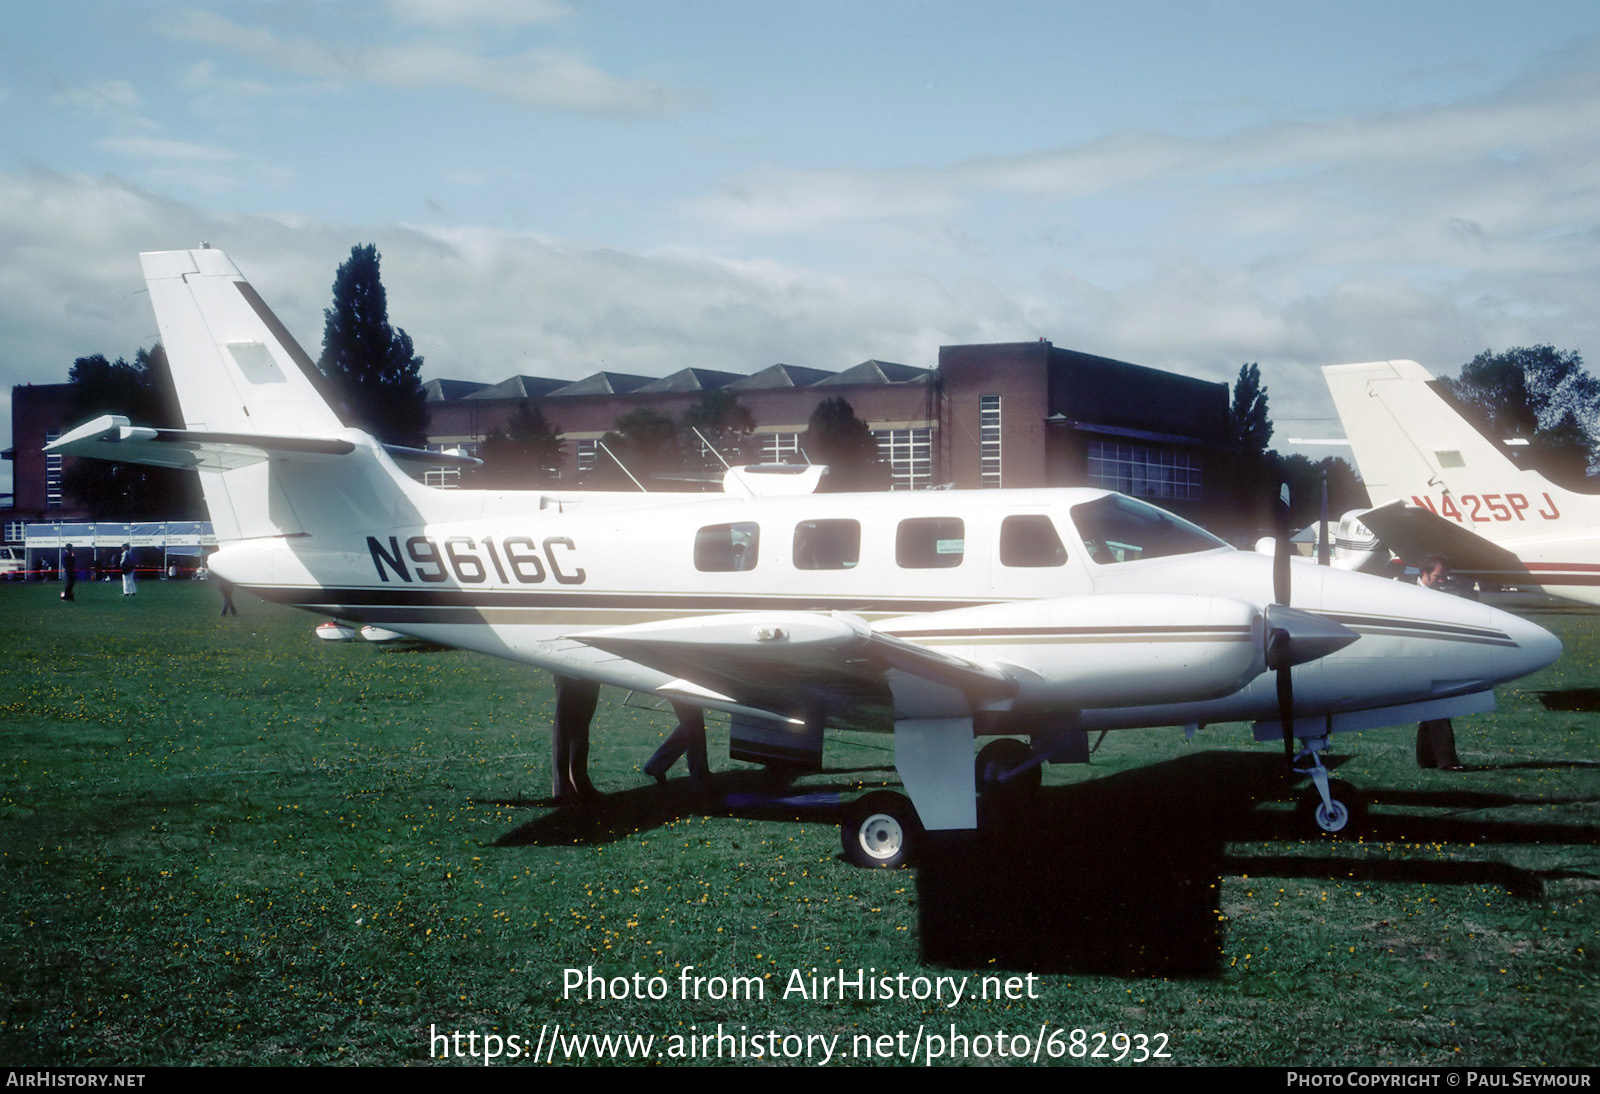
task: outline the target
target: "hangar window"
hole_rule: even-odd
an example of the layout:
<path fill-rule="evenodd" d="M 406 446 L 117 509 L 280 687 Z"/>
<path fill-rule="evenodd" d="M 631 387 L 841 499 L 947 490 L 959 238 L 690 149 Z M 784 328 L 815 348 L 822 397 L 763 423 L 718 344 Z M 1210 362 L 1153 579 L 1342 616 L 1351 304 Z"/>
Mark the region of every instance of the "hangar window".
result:
<path fill-rule="evenodd" d="M 872 435 L 878 446 L 879 459 L 890 468 L 890 488 L 894 490 L 921 489 L 932 485 L 933 464 L 932 457 L 932 429 L 927 427 L 875 430 Z"/>
<path fill-rule="evenodd" d="M 59 453 L 48 453 L 46 457 L 46 507 L 50 509 L 62 508 L 63 503 L 63 456 Z M 60 438 L 57 432 L 46 432 L 46 444 L 52 443 Z"/>
<path fill-rule="evenodd" d="M 1010 567 L 1056 567 L 1064 565 L 1067 559 L 1067 553 L 1049 517 L 1043 514 L 1008 516 L 1002 522 L 1000 540 L 1000 557 L 1002 565 Z"/>
<path fill-rule="evenodd" d="M 599 453 L 598 442 L 592 439 L 575 441 L 576 465 L 576 473 L 580 480 L 587 478 L 595 470 Z"/>
<path fill-rule="evenodd" d="M 709 572 L 745 571 L 755 569 L 759 542 L 759 526 L 752 521 L 703 527 L 697 532 L 695 546 L 695 565 L 697 570 Z"/>
<path fill-rule="evenodd" d="M 799 432 L 781 432 L 760 435 L 760 461 L 764 463 L 785 463 L 791 460 L 798 460 L 800 453 Z"/>
<path fill-rule="evenodd" d="M 1072 507 L 1071 514 L 1087 553 L 1096 563 L 1109 564 L 1212 550 L 1228 546 L 1224 542 L 1200 528 L 1152 505 L 1123 496 L 1112 494 Z"/>
<path fill-rule="evenodd" d="M 793 554 L 795 568 L 803 570 L 835 570 L 852 568 L 857 565 L 860 555 L 860 523 L 854 520 L 838 519 L 805 521 L 797 524 L 794 535 Z"/>
<path fill-rule="evenodd" d="M 1198 459 L 1189 452 L 1124 443 L 1093 441 L 1088 444 L 1088 481 L 1090 485 L 1138 497 L 1189 500 L 1199 500 L 1202 496 L 1202 470 Z"/>
<path fill-rule="evenodd" d="M 1000 488 L 1002 484 L 1002 437 L 1001 396 L 997 394 L 980 396 L 979 439 L 979 488 Z"/>
<path fill-rule="evenodd" d="M 964 522 L 959 518 L 916 518 L 902 521 L 897 529 L 896 551 L 897 563 L 904 568 L 950 568 L 960 566 L 964 557 Z"/>

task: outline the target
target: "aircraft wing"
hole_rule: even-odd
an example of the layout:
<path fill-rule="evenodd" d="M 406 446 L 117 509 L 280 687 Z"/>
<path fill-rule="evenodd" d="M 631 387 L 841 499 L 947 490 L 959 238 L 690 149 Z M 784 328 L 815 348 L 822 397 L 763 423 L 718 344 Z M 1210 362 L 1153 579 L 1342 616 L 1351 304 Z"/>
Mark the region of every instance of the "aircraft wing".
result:
<path fill-rule="evenodd" d="M 44 448 L 49 453 L 191 470 L 225 471 L 260 463 L 276 455 L 313 455 L 342 456 L 355 452 L 356 445 L 345 439 L 220 432 L 135 426 L 124 416 L 104 415 L 70 431 Z M 436 467 L 472 467 L 482 462 L 473 458 L 385 444 L 384 448 L 397 462 Z"/>
<path fill-rule="evenodd" d="M 979 702 L 1003 699 L 1015 692 L 1018 683 L 1004 671 L 879 632 L 858 616 L 837 612 L 762 612 L 714 615 L 647 623 L 575 634 L 567 637 L 678 678 L 663 690 L 668 696 L 716 708 L 800 721 L 823 717 L 834 724 L 886 731 L 892 725 L 894 705 L 886 675 L 894 669 L 962 693 Z"/>
<path fill-rule="evenodd" d="M 723 710 L 735 703 L 783 717 L 884 730 L 897 718 L 969 716 L 974 711 L 1093 709 L 1220 697 L 1240 689 L 1265 670 L 1264 640 L 1268 625 L 1295 632 L 1312 659 L 1325 653 L 1326 626 L 1280 610 L 1271 624 L 1257 605 L 1212 595 L 1102 594 L 970 606 L 869 623 L 857 615 L 835 612 L 754 612 L 685 618 L 572 634 L 566 637 L 675 677 L 674 696 Z M 1355 637 L 1338 627 L 1334 649 Z"/>
<path fill-rule="evenodd" d="M 1512 553 L 1452 521 L 1399 499 L 1359 514 L 1358 519 L 1380 538 L 1383 543 L 1409 564 L 1417 565 L 1430 554 L 1441 554 L 1448 559 L 1453 570 L 1464 576 L 1473 576 L 1504 583 L 1537 583 L 1524 564 Z"/>

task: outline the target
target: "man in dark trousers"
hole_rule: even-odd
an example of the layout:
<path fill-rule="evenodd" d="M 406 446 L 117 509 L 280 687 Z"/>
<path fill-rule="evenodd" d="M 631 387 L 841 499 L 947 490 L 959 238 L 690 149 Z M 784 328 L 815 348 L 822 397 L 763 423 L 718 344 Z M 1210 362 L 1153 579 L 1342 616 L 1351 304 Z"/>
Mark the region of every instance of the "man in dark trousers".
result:
<path fill-rule="evenodd" d="M 1447 718 L 1427 720 L 1419 724 L 1416 742 L 1416 761 L 1419 767 L 1451 771 L 1461 771 L 1465 769 L 1458 756 L 1451 721 Z M 1420 568 L 1419 584 L 1434 590 L 1449 593 L 1449 562 L 1441 555 L 1429 555 Z"/>
<path fill-rule="evenodd" d="M 567 803 L 598 794 L 587 776 L 587 762 L 589 750 L 589 729 L 597 704 L 600 684 L 578 678 L 554 674 L 556 690 L 556 707 L 552 733 L 552 756 L 553 798 L 559 803 Z"/>
<path fill-rule="evenodd" d="M 665 783 L 667 772 L 681 756 L 686 756 L 691 783 L 697 787 L 704 786 L 709 780 L 710 775 L 705 734 L 704 714 L 701 708 L 673 701 L 672 708 L 679 721 L 673 732 L 645 764 L 644 771 L 660 783 Z"/>

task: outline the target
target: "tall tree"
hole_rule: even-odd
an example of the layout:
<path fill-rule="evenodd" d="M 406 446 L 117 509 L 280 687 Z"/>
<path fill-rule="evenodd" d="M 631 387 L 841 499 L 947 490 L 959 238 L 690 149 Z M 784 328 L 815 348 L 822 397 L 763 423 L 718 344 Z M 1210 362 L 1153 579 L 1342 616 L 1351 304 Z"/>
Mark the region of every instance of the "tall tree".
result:
<path fill-rule="evenodd" d="M 1441 380 L 1441 385 L 1458 403 L 1468 418 L 1496 444 L 1508 438 L 1521 438 L 1529 443 L 1513 454 L 1526 466 L 1569 488 L 1588 489 L 1588 470 L 1600 450 L 1595 430 L 1600 419 L 1600 382 L 1587 371 L 1579 354 L 1545 345 L 1516 347 L 1497 354 L 1485 349 L 1463 368 L 1459 378 Z"/>
<path fill-rule="evenodd" d="M 821 488 L 830 491 L 850 491 L 888 489 L 891 469 L 879 459 L 878 446 L 869 429 L 843 397 L 835 396 L 820 403 L 809 419 L 804 445 L 807 454 L 813 462 L 828 465 L 829 471 Z"/>
<path fill-rule="evenodd" d="M 204 512 L 195 473 L 145 465 L 97 460 L 72 460 L 63 470 L 63 491 L 96 520 L 141 521 L 200 518 Z M 125 416 L 135 425 L 174 428 L 183 425 L 163 348 L 159 344 L 148 350 L 140 349 L 131 363 L 120 357 L 111 362 L 103 354 L 77 358 L 68 373 L 73 386 L 73 420 L 79 422 L 110 413 Z"/>
<path fill-rule="evenodd" d="M 412 341 L 402 328 L 391 327 L 387 314 L 386 292 L 380 279 L 380 256 L 374 244 L 352 246 L 350 258 L 339 267 L 333 286 L 333 305 L 325 311 L 325 333 L 319 367 L 333 379 L 346 403 L 347 420 L 387 443 L 420 447 L 426 443 L 427 416 L 424 391 L 419 378 L 423 358 L 414 354 Z"/>
<path fill-rule="evenodd" d="M 1248 363 L 1241 366 L 1233 391 L 1230 413 L 1230 428 L 1234 442 L 1243 453 L 1258 456 L 1265 452 L 1273 430 L 1268 414 L 1268 393 L 1262 385 L 1258 363 Z"/>
<path fill-rule="evenodd" d="M 489 433 L 478 452 L 484 463 L 470 474 L 474 485 L 516 487 L 520 488 L 547 485 L 560 478 L 563 438 L 559 428 L 547 421 L 540 408 L 524 399 L 518 409 L 504 425 Z"/>
<path fill-rule="evenodd" d="M 1267 448 L 1273 429 L 1268 413 L 1268 393 L 1262 382 L 1258 363 L 1242 364 L 1233 388 L 1229 412 L 1229 428 L 1233 451 L 1222 458 L 1226 476 L 1221 486 L 1228 499 L 1227 509 L 1241 519 L 1242 526 L 1232 530 L 1237 534 L 1272 526 L 1270 503 L 1277 495 L 1275 457 Z"/>

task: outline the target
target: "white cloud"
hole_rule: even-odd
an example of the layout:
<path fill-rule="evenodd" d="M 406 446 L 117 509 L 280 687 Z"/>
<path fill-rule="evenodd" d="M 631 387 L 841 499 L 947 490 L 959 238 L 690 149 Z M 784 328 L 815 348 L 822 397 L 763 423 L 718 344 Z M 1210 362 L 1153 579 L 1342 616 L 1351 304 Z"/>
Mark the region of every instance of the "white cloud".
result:
<path fill-rule="evenodd" d="M 314 355 L 335 269 L 355 242 L 379 244 L 393 321 L 409 330 L 427 361 L 425 375 L 496 381 L 516 372 L 575 378 L 602 368 L 658 375 L 689 365 L 748 372 L 778 361 L 837 370 L 871 356 L 931 367 L 941 344 L 1047 338 L 1060 345 L 1227 381 L 1244 361 L 1261 361 L 1277 418 L 1329 412 L 1315 364 L 1404 356 L 1449 372 L 1483 348 L 1543 342 L 1600 355 L 1600 321 L 1592 306 L 1600 286 L 1600 197 L 1588 146 L 1557 155 L 1530 125 L 1518 163 L 1486 156 L 1474 170 L 1416 162 L 1361 161 L 1350 141 L 1294 136 L 1300 147 L 1347 148 L 1311 169 L 1254 178 L 1193 176 L 1170 188 L 1152 162 L 1178 162 L 1177 152 L 1144 144 L 1117 165 L 1106 142 L 1089 159 L 1136 191 L 1131 209 L 1154 223 L 1137 241 L 1061 214 L 1063 243 L 1026 251 L 1028 266 L 989 271 L 981 259 L 920 266 L 896 251 L 869 272 L 727 256 L 713 247 L 628 250 L 484 228 L 354 227 L 297 216 L 251 216 L 204 211 L 107 178 L 0 173 L 0 393 L 13 382 L 57 382 L 75 355 L 128 353 L 156 337 L 137 271 L 137 251 L 192 246 L 203 238 L 228 251 Z M 1008 253 L 988 231 L 962 222 L 964 194 L 929 174 L 819 172 L 774 177 L 789 203 L 764 216 L 875 231 L 901 213 L 908 231 L 968 230 L 965 248 Z M 227 162 L 220 150 L 168 142 L 128 146 L 192 171 Z M 877 220 L 843 221 L 854 210 L 869 210 Z"/>
<path fill-rule="evenodd" d="M 220 97 L 232 100 L 261 98 L 273 94 L 273 87 L 261 81 L 239 79 L 222 71 L 214 60 L 206 59 L 194 63 L 182 78 L 182 85 L 200 94 L 200 103 L 208 106 Z"/>
<path fill-rule="evenodd" d="M 190 163 L 216 163 L 238 159 L 238 154 L 230 150 L 175 140 L 144 137 L 105 138 L 98 143 L 102 146 L 131 157 L 146 159 Z"/>
<path fill-rule="evenodd" d="M 687 206 L 692 216 L 724 232 L 755 235 L 805 234 L 832 227 L 850 230 L 862 222 L 937 220 L 973 215 L 984 203 L 1015 195 L 1070 211 L 1089 198 L 1144 203 L 1166 218 L 1193 202 L 1206 210 L 1186 227 L 1199 233 L 1214 229 L 1221 214 L 1227 230 L 1261 234 L 1288 225 L 1298 234 L 1314 236 L 1329 216 L 1371 207 L 1378 236 L 1387 239 L 1393 226 L 1376 224 L 1384 210 L 1395 219 L 1423 218 L 1441 208 L 1494 229 L 1525 230 L 1563 215 L 1592 216 L 1595 190 L 1589 183 L 1600 163 L 1600 45 L 1561 58 L 1496 94 L 1456 103 L 1355 115 L 1281 118 L 1205 139 L 1156 133 L 1120 133 L 1089 142 L 1026 154 L 886 170 L 754 170 Z M 1264 206 L 1276 206 L 1277 225 L 1265 215 Z"/>
<path fill-rule="evenodd" d="M 92 115 L 113 115 L 137 112 L 143 105 L 143 98 L 129 81 L 113 79 L 97 81 L 61 89 L 51 96 L 50 102 L 54 105 L 67 107 Z"/>
<path fill-rule="evenodd" d="M 396 15 L 409 21 L 432 25 L 477 25 L 522 26 L 543 24 L 563 19 L 571 13 L 571 8 L 557 0 L 390 0 L 390 6 Z"/>
<path fill-rule="evenodd" d="M 477 91 L 524 105 L 600 113 L 626 113 L 657 110 L 670 105 L 673 97 L 663 88 L 648 83 L 614 78 L 580 57 L 549 49 L 532 49 L 503 55 L 471 51 L 459 45 L 420 41 L 390 45 L 367 42 L 339 46 L 310 39 L 281 36 L 264 27 L 246 26 L 209 11 L 191 10 L 168 23 L 171 34 L 230 51 L 264 65 L 302 77 L 333 82 L 354 81 L 405 89 L 462 88 Z"/>

